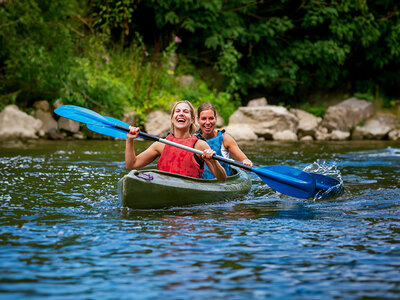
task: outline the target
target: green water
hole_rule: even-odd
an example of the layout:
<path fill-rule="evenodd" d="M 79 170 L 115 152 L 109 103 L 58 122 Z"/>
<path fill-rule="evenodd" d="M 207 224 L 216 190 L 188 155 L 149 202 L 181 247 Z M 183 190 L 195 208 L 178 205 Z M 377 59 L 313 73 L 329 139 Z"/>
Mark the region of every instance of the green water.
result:
<path fill-rule="evenodd" d="M 344 182 L 345 192 L 339 197 L 329 200 L 300 200 L 279 194 L 269 188 L 254 173 L 249 173 L 254 185 L 248 195 L 239 200 L 189 207 L 177 207 L 161 210 L 133 210 L 121 207 L 118 202 L 116 188 L 118 180 L 126 173 L 124 166 L 124 141 L 42 141 L 20 142 L 2 141 L 0 147 L 0 299 L 95 299 L 201 299 L 205 298 L 254 299 L 361 299 L 398 299 L 400 295 L 400 185 L 400 143 L 382 141 L 293 143 L 261 142 L 240 145 L 256 165 L 287 165 L 301 169 L 318 166 L 325 172 L 338 172 Z M 139 151 L 148 146 L 149 142 L 138 142 Z"/>

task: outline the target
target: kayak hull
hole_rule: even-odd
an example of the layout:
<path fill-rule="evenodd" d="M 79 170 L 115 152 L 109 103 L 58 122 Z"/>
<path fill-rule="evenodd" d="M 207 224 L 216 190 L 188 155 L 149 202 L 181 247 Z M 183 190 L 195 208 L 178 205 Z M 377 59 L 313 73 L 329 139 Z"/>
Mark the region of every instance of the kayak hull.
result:
<path fill-rule="evenodd" d="M 199 179 L 152 169 L 140 171 L 134 169 L 118 181 L 118 195 L 120 203 L 124 206 L 136 209 L 153 209 L 170 207 L 175 206 L 184 206 L 231 200 L 237 199 L 248 193 L 251 187 L 251 180 L 246 172 L 233 166 L 233 175 L 228 177 L 225 182 L 221 182 L 215 179 Z"/>

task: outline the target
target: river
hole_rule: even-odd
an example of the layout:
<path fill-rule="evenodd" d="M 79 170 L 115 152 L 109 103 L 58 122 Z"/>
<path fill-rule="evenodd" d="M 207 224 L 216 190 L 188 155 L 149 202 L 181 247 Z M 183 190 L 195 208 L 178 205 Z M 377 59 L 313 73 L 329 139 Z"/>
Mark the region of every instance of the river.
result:
<path fill-rule="evenodd" d="M 251 191 L 241 199 L 212 204 L 156 210 L 133 210 L 119 206 L 116 188 L 117 182 L 126 172 L 124 168 L 124 141 L 48 141 L 40 140 L 24 142 L 1 141 L 0 149 L 0 299 L 9 299 L 286 299 L 400 299 L 400 143 L 384 141 L 290 143 L 262 142 L 241 144 L 242 148 L 256 165 L 287 165 L 301 169 L 313 166 L 337 172 L 343 180 L 345 190 L 341 196 L 328 200 L 301 200 L 282 195 L 272 190 L 253 173 L 248 173 L 253 182 Z M 139 151 L 148 146 L 149 142 L 137 142 Z"/>

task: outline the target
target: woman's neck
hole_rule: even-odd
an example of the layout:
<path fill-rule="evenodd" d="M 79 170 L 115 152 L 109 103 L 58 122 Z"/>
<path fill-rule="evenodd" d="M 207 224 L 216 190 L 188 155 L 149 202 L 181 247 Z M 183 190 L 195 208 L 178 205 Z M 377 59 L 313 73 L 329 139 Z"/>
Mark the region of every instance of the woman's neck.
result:
<path fill-rule="evenodd" d="M 203 138 L 208 139 L 214 138 L 217 134 L 217 132 L 218 131 L 214 130 L 209 134 L 207 134 L 207 135 L 202 132 L 202 134 Z"/>
<path fill-rule="evenodd" d="M 186 139 L 191 137 L 190 132 L 186 130 L 179 130 L 175 129 L 174 132 L 174 134 L 175 138 L 182 139 Z"/>

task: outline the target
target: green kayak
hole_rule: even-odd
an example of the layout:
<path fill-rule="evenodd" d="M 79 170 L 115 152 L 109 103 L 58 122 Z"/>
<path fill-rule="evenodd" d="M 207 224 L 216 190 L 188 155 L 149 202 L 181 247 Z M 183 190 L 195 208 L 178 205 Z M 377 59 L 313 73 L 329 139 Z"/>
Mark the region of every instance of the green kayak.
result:
<path fill-rule="evenodd" d="M 118 195 L 120 203 L 124 206 L 136 209 L 152 209 L 176 206 L 183 206 L 237 199 L 248 193 L 251 187 L 251 180 L 246 172 L 236 167 L 232 167 L 232 175 L 228 177 L 225 182 L 221 182 L 215 179 L 202 179 L 194 178 L 152 169 L 139 171 L 134 169 L 118 181 Z"/>

